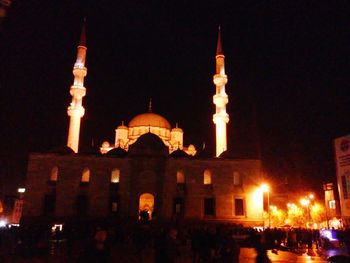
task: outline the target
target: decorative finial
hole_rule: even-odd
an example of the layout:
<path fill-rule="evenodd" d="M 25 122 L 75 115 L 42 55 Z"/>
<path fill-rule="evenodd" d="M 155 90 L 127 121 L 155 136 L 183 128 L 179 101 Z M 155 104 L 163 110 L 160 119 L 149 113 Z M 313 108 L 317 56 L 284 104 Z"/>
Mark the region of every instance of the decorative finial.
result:
<path fill-rule="evenodd" d="M 124 126 L 124 121 L 122 121 L 122 126 Z"/>
<path fill-rule="evenodd" d="M 178 128 L 178 123 L 176 121 L 176 128 Z"/>
<path fill-rule="evenodd" d="M 217 46 L 216 55 L 223 55 L 223 51 L 221 41 L 221 28 L 219 25 L 218 30 L 218 37 Z"/>
<path fill-rule="evenodd" d="M 149 112 L 152 112 L 152 98 L 150 98 L 149 103 L 149 110 L 148 108 Z"/>

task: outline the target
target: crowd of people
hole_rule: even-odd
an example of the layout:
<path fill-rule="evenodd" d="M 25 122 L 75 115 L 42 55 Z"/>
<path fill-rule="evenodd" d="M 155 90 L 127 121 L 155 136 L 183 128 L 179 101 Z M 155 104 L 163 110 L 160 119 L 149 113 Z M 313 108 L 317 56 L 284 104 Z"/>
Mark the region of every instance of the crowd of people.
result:
<path fill-rule="evenodd" d="M 143 251 L 152 249 L 154 262 L 176 262 L 181 252 L 179 248 L 186 247 L 190 249 L 193 263 L 206 262 L 239 262 L 240 247 L 254 247 L 256 251 L 256 262 L 269 262 L 267 251 L 269 250 L 277 254 L 279 250 L 287 250 L 297 253 L 304 251 L 312 253 L 313 249 L 328 248 L 333 245 L 328 238 L 321 235 L 319 230 L 301 229 L 290 228 L 286 229 L 274 228 L 262 230 L 251 228 L 244 228 L 236 225 L 228 224 L 188 224 L 184 225 L 168 223 L 143 222 L 106 224 L 102 222 L 79 224 L 64 224 L 62 231 L 58 226 L 55 230 L 49 225 L 30 225 L 18 227 L 0 228 L 0 256 L 12 256 L 28 258 L 49 255 L 61 255 L 76 260 L 73 262 L 110 262 L 112 250 L 116 247 L 130 247 L 132 252 L 141 256 Z M 333 230 L 334 237 L 339 240 L 338 245 L 349 247 L 350 230 Z"/>

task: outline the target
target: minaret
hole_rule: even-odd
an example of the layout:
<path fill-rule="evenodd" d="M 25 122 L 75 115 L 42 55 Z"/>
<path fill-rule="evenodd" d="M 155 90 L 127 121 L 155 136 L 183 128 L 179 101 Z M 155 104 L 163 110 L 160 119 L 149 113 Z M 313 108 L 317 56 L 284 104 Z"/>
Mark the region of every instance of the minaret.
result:
<path fill-rule="evenodd" d="M 221 41 L 220 26 L 219 28 L 217 45 L 216 58 L 216 73 L 213 77 L 213 81 L 216 87 L 216 93 L 213 97 L 213 102 L 216 107 L 216 112 L 213 116 L 213 121 L 216 127 L 216 158 L 223 152 L 227 150 L 227 138 L 226 125 L 229 121 L 229 116 L 226 112 L 226 105 L 228 102 L 228 97 L 225 91 L 225 85 L 227 82 L 227 76 L 225 72 L 224 56 L 222 48 Z"/>
<path fill-rule="evenodd" d="M 80 125 L 81 119 L 84 115 L 85 111 L 84 107 L 82 105 L 82 99 L 86 94 L 86 89 L 84 86 L 84 78 L 87 74 L 87 68 L 85 67 L 86 51 L 86 43 L 85 20 L 83 25 L 79 44 L 77 48 L 77 56 L 76 61 L 73 68 L 74 82 L 70 89 L 70 93 L 72 97 L 72 101 L 69 106 L 67 110 L 68 116 L 70 116 L 69 131 L 68 135 L 67 146 L 69 147 L 76 153 L 78 152 L 79 142 Z"/>

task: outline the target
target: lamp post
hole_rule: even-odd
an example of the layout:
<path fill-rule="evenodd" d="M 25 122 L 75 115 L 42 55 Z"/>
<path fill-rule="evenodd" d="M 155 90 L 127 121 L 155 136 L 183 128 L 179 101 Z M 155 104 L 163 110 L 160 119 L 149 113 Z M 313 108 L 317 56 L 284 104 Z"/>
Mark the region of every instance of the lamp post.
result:
<path fill-rule="evenodd" d="M 270 206 L 270 195 L 269 186 L 266 184 L 262 184 L 261 187 L 263 193 L 267 192 L 267 204 L 268 220 L 268 226 L 270 229 L 271 225 L 271 221 Z"/>
<path fill-rule="evenodd" d="M 300 201 L 301 205 L 305 206 L 306 207 L 307 215 L 307 219 L 306 226 L 309 227 L 310 215 L 310 202 L 311 204 L 310 198 L 311 200 L 315 197 L 313 196 L 315 195 L 311 194 L 310 195 L 306 197 L 301 199 Z"/>

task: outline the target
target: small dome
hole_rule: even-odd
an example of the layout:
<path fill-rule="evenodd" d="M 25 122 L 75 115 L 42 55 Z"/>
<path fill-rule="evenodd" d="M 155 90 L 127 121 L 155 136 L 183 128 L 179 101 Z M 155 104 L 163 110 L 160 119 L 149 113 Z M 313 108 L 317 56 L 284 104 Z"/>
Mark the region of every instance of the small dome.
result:
<path fill-rule="evenodd" d="M 188 147 L 188 150 L 192 151 L 196 150 L 195 146 L 192 144 L 191 143 Z"/>
<path fill-rule="evenodd" d="M 130 145 L 129 150 L 129 156 L 141 155 L 166 156 L 168 155 L 168 149 L 160 138 L 156 135 L 152 133 L 147 133 L 142 135 L 141 135 L 134 144 Z"/>
<path fill-rule="evenodd" d="M 106 153 L 107 156 L 114 156 L 122 158 L 126 156 L 127 155 L 127 151 L 119 147 L 118 147 L 116 148 L 115 148 L 111 150 Z"/>
<path fill-rule="evenodd" d="M 106 148 L 110 147 L 110 143 L 108 141 L 104 141 L 102 144 L 102 148 Z"/>
<path fill-rule="evenodd" d="M 79 154 L 90 155 L 100 155 L 101 153 L 99 148 L 94 146 L 90 146 L 86 147 L 82 147 L 80 151 L 79 149 Z"/>
<path fill-rule="evenodd" d="M 146 126 L 156 127 L 165 128 L 170 130 L 171 128 L 171 126 L 169 122 L 163 117 L 157 114 L 150 112 L 146 113 L 143 113 L 136 116 L 131 120 L 129 124 L 129 128 L 133 127 Z"/>
<path fill-rule="evenodd" d="M 73 154 L 75 153 L 70 147 L 66 146 L 60 146 L 62 147 L 58 147 L 48 152 L 53 153 L 64 155 L 69 154 Z"/>
<path fill-rule="evenodd" d="M 206 147 L 206 148 L 200 151 L 198 151 L 195 157 L 197 158 L 204 159 L 214 158 L 214 156 L 212 152 L 213 152 L 210 148 Z"/>
<path fill-rule="evenodd" d="M 190 156 L 187 153 L 182 150 L 178 149 L 174 151 L 170 154 L 171 157 L 176 158 L 187 158 Z"/>

